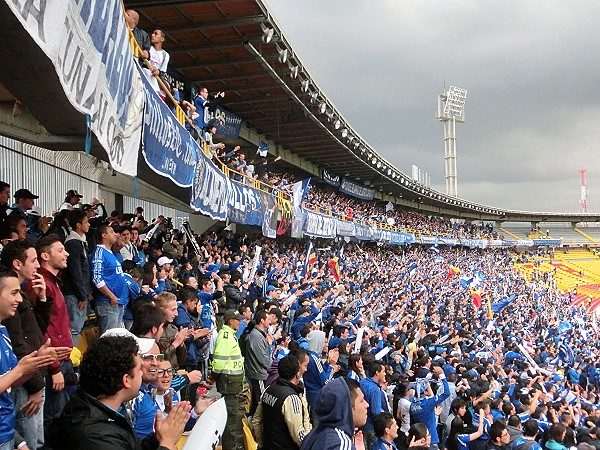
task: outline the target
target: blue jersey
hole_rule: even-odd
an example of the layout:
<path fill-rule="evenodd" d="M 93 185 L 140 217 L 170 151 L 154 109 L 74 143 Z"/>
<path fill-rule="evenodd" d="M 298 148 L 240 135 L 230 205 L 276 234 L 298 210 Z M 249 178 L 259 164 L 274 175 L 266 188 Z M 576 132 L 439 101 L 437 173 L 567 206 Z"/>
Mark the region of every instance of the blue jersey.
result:
<path fill-rule="evenodd" d="M 0 444 L 12 439 L 14 435 L 15 415 L 14 406 L 10 392 L 10 388 L 0 394 Z M 0 325 L 0 376 L 4 376 L 16 367 L 18 363 L 17 357 L 13 354 L 12 346 L 7 329 L 2 325 Z"/>
<path fill-rule="evenodd" d="M 420 422 L 426 425 L 431 435 L 431 444 L 439 444 L 439 439 L 437 431 L 437 422 L 435 414 L 435 407 L 450 396 L 449 387 L 448 383 L 445 377 L 441 378 L 442 386 L 438 390 L 435 396 L 415 401 L 411 404 L 410 411 L 412 423 Z"/>
<path fill-rule="evenodd" d="M 121 265 L 113 253 L 109 251 L 102 245 L 98 245 L 95 249 L 91 263 L 92 277 L 92 282 L 98 289 L 107 286 L 114 295 L 120 299 L 118 304 L 126 304 L 128 297 L 128 291 Z M 96 301 L 103 302 L 109 302 L 108 297 L 97 290 L 95 296 Z"/>
<path fill-rule="evenodd" d="M 212 322 L 213 308 L 212 301 L 214 298 L 214 294 L 198 291 L 198 295 L 200 302 L 202 306 L 199 318 L 205 328 L 212 328 Z"/>
<path fill-rule="evenodd" d="M 471 441 L 470 434 L 460 434 L 456 436 L 457 450 L 469 450 L 470 447 L 469 442 Z"/>
<path fill-rule="evenodd" d="M 125 273 L 124 277 L 127 288 L 128 297 L 126 303 L 122 303 L 123 300 L 119 300 L 119 304 L 124 304 L 126 307 L 124 311 L 124 320 L 133 320 L 133 315 L 129 307 L 129 301 L 133 300 L 140 296 L 141 290 L 140 286 L 129 274 Z"/>
<path fill-rule="evenodd" d="M 154 431 L 154 424 L 156 417 L 156 412 L 159 408 L 152 396 L 151 388 L 147 387 L 142 384 L 137 397 L 133 401 L 133 427 L 136 434 L 140 440 L 142 440 Z"/>
<path fill-rule="evenodd" d="M 372 447 L 372 450 L 386 450 L 390 449 L 393 450 L 397 450 L 397 448 L 394 442 L 388 442 L 384 440 L 384 439 L 380 437 L 374 443 Z"/>

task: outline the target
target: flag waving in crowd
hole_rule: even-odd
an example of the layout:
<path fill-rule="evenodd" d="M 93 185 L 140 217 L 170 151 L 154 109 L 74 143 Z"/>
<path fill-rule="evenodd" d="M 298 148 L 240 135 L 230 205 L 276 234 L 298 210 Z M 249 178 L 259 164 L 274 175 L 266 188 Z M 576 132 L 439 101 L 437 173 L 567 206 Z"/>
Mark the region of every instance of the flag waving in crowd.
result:
<path fill-rule="evenodd" d="M 302 271 L 300 275 L 300 279 L 305 278 L 308 271 L 311 266 L 314 265 L 317 260 L 317 255 L 311 240 L 309 240 L 307 244 L 307 250 L 305 258 L 304 265 Z"/>
<path fill-rule="evenodd" d="M 482 303 L 481 290 L 479 289 L 477 290 L 472 290 L 470 291 L 473 301 L 474 306 L 478 309 L 481 307 Z"/>
<path fill-rule="evenodd" d="M 459 274 L 460 273 L 460 269 L 454 266 L 450 266 L 448 273 L 446 277 L 446 281 L 447 281 L 454 276 Z"/>
<path fill-rule="evenodd" d="M 337 254 L 328 262 L 328 266 L 336 282 L 340 282 L 341 276 L 340 265 L 342 264 L 343 248 L 342 246 Z"/>

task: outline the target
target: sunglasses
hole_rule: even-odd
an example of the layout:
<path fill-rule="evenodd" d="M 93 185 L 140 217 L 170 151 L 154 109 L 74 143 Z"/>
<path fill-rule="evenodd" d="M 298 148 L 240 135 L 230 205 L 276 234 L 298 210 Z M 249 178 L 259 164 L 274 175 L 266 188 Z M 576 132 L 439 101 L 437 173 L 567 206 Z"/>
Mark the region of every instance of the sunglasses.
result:
<path fill-rule="evenodd" d="M 142 354 L 141 356 L 142 360 L 147 362 L 148 361 L 155 360 L 159 362 L 160 362 L 164 360 L 164 355 L 162 354 Z"/>

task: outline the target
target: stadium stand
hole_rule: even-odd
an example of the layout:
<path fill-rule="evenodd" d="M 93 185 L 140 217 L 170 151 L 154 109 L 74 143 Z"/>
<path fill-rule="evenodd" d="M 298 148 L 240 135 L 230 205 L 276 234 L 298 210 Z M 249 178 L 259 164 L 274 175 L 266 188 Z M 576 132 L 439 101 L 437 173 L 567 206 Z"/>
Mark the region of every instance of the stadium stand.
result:
<path fill-rule="evenodd" d="M 597 434 L 600 414 L 600 358 L 597 308 L 600 304 L 600 255 L 579 245 L 584 234 L 544 221 L 544 229 L 507 221 L 494 229 L 500 218 L 457 203 L 452 220 L 433 202 L 429 210 L 371 195 L 365 185 L 345 193 L 316 180 L 303 184 L 309 174 L 299 169 L 290 174 L 275 157 L 253 156 L 255 171 L 248 172 L 238 149 L 213 138 L 210 120 L 199 130 L 193 108 L 179 106 L 178 90 L 164 74 L 154 73 L 161 97 L 153 88 L 147 100 L 161 112 L 156 120 L 190 140 L 177 149 L 198 149 L 197 158 L 177 160 L 189 171 L 162 173 L 159 184 L 180 194 L 189 188 L 193 208 L 219 222 L 194 231 L 180 206 L 188 200 L 164 206 L 127 196 L 110 207 L 98 197 L 97 177 L 108 176 L 85 156 L 53 155 L 53 172 L 35 170 L 42 148 L 21 148 L 22 170 L 0 185 L 0 260 L 6 268 L 0 271 L 1 357 L 4 381 L 30 376 L 25 386 L 0 392 L 0 449 L 28 448 L 63 448 L 179 448 L 185 441 L 184 429 L 201 429 L 207 448 L 216 448 L 219 434 L 223 450 L 257 449 L 257 437 L 263 448 L 363 448 L 378 437 L 384 447 L 417 448 L 503 448 L 497 441 L 524 431 L 551 430 L 537 439 L 550 450 L 571 448 L 564 427 L 581 442 Z M 226 403 L 227 418 L 208 429 L 211 406 L 218 396 Z M 143 39 L 130 33 L 134 64 L 148 64 Z M 80 192 L 75 189 L 80 177 L 67 177 L 69 165 L 89 175 Z M 242 417 L 252 397 L 258 404 L 253 417 Z M 231 27 L 263 24 L 261 15 Z M 155 157 L 145 144 L 142 166 Z M 101 336 L 100 329 L 110 322 L 116 327 Z M 31 424 L 45 423 L 44 437 Z M 403 416 L 398 434 L 392 421 Z M 236 1 L 218 6 L 233 11 Z M 122 4 L 107 1 L 118 13 Z M 533 445 L 519 441 L 515 450 Z M 164 160 L 162 169 L 178 165 Z M 65 202 L 64 212 L 51 213 Z M 185 50 L 167 47 L 173 55 Z M 202 2 L 209 12 L 216 5 Z M 59 395 L 66 400 L 56 408 Z"/>

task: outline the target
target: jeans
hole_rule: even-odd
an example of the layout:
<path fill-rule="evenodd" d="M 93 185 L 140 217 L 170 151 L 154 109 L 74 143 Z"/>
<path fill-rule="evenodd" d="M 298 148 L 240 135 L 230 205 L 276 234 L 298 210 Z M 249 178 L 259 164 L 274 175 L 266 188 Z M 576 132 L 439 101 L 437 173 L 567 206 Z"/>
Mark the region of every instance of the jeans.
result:
<path fill-rule="evenodd" d="M 10 440 L 3 443 L 0 443 L 0 450 L 13 450 L 14 448 L 14 438 L 10 439 Z"/>
<path fill-rule="evenodd" d="M 124 305 L 111 306 L 109 302 L 96 302 L 96 314 L 98 317 L 99 331 L 101 336 L 108 329 L 124 327 L 123 326 Z"/>
<path fill-rule="evenodd" d="M 249 384 L 250 386 L 251 400 L 249 412 L 248 416 L 253 416 L 258 406 L 261 397 L 265 390 L 265 380 L 258 380 L 248 379 Z"/>
<path fill-rule="evenodd" d="M 32 450 L 43 447 L 44 443 L 44 431 L 43 426 L 45 395 L 45 389 L 42 390 L 42 401 L 39 412 L 30 417 L 25 414 L 25 411 L 20 410 L 21 406 L 27 402 L 29 398 L 29 394 L 25 388 L 21 387 L 13 388 L 11 393 L 13 400 L 16 414 L 15 423 L 15 429 L 20 433 L 27 443 L 28 447 Z"/>
<path fill-rule="evenodd" d="M 53 390 L 51 374 L 46 376 L 46 399 L 45 399 L 43 424 L 45 432 L 47 432 L 53 420 L 59 416 L 70 399 L 69 392 L 66 385 L 69 379 L 73 379 L 73 366 L 70 359 L 67 359 L 60 362 L 60 370 L 64 377 L 65 381 L 65 388 L 58 392 Z"/>
<path fill-rule="evenodd" d="M 75 347 L 78 345 L 79 335 L 84 325 L 87 309 L 87 301 L 83 310 L 79 310 L 79 301 L 77 297 L 73 295 L 65 295 L 65 299 L 67 306 L 70 321 L 73 344 Z"/>

